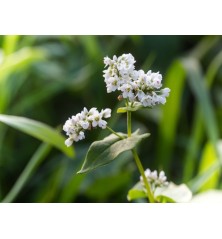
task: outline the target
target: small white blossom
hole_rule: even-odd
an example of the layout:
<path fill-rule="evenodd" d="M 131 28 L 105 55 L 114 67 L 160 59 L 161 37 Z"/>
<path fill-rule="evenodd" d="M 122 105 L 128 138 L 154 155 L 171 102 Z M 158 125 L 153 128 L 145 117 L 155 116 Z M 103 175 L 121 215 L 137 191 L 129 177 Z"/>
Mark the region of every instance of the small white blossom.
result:
<path fill-rule="evenodd" d="M 92 123 L 93 128 L 94 127 L 98 126 L 104 129 L 105 127 L 106 129 L 106 124 L 108 123 L 104 120 L 102 120 L 102 114 L 98 112 L 94 113 L 91 117 L 90 115 L 89 119 Z"/>
<path fill-rule="evenodd" d="M 165 88 L 160 91 L 163 98 L 164 97 L 168 97 L 170 92 L 170 89 L 169 88 Z"/>
<path fill-rule="evenodd" d="M 107 93 L 109 93 L 117 90 L 120 85 L 120 83 L 118 77 L 111 77 L 107 79 Z"/>
<path fill-rule="evenodd" d="M 112 61 L 109 57 L 104 57 L 104 61 L 105 67 L 106 67 L 111 64 L 111 60 Z"/>
<path fill-rule="evenodd" d="M 153 74 L 151 70 L 147 72 L 147 84 L 150 89 L 158 89 L 162 87 L 161 80 L 162 82 L 162 75 L 160 74 L 158 73 L 160 72 L 154 73 Z"/>
<path fill-rule="evenodd" d="M 65 143 L 67 147 L 71 146 L 73 142 L 73 139 L 71 138 L 69 138 L 65 140 Z"/>
<path fill-rule="evenodd" d="M 130 54 L 123 54 L 122 56 L 118 57 L 117 62 L 117 68 L 120 74 L 123 75 L 128 75 L 133 72 L 134 68 L 135 68 L 134 64 L 135 62 L 134 57 Z"/>
<path fill-rule="evenodd" d="M 107 108 L 107 109 L 101 111 L 101 113 L 102 117 L 107 118 L 111 117 L 111 109 Z"/>
<path fill-rule="evenodd" d="M 81 112 L 70 118 L 66 121 L 63 127 L 63 129 L 68 137 L 69 138 L 65 140 L 65 143 L 67 147 L 71 146 L 74 141 L 77 142 L 85 138 L 84 130 L 89 130 L 93 127 L 100 127 L 105 130 L 107 123 L 103 118 L 107 118 L 111 117 L 111 109 L 108 108 L 100 112 L 95 108 L 91 108 L 88 112 L 87 108 L 84 108 Z"/>
<path fill-rule="evenodd" d="M 140 101 L 143 105 L 145 107 L 150 107 L 154 105 L 153 97 L 152 96 L 147 94 L 147 95 L 144 96 Z"/>
<path fill-rule="evenodd" d="M 83 129 L 88 129 L 90 125 L 88 121 L 86 120 L 84 121 L 80 121 L 79 123 Z"/>
<path fill-rule="evenodd" d="M 156 187 L 166 186 L 168 185 L 167 178 L 165 175 L 164 171 L 161 171 L 158 176 L 158 174 L 156 170 L 153 171 L 153 173 L 150 169 L 146 169 L 145 172 L 144 171 L 146 177 L 148 181 L 151 185 L 151 186 L 154 191 Z M 140 176 L 140 181 L 144 184 L 142 176 Z"/>
<path fill-rule="evenodd" d="M 135 97 L 134 93 L 133 92 L 133 86 L 130 84 L 124 84 L 120 87 L 119 88 L 120 91 L 121 89 L 123 98 L 127 98 L 131 101 L 133 101 Z"/>

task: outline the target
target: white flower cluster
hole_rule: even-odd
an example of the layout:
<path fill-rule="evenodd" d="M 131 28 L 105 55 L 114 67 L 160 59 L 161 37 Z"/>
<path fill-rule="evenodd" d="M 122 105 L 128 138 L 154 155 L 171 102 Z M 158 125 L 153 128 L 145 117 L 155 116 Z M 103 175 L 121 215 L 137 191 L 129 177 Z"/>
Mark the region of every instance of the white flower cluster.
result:
<path fill-rule="evenodd" d="M 111 109 L 108 108 L 100 112 L 95 108 L 91 108 L 88 112 L 87 108 L 84 108 L 83 111 L 82 111 L 74 116 L 73 116 L 66 121 L 63 127 L 63 129 L 69 137 L 65 142 L 66 146 L 68 147 L 72 145 L 73 141 L 75 141 L 76 142 L 85 138 L 84 132 L 85 130 L 89 130 L 93 127 L 100 127 L 105 130 L 107 123 L 103 118 L 107 118 L 111 117 Z"/>
<path fill-rule="evenodd" d="M 162 86 L 161 82 L 162 80 L 162 75 L 158 73 L 154 73 L 150 70 L 146 73 L 142 70 L 136 71 L 134 64 L 136 62 L 134 58 L 131 54 L 124 54 L 117 58 L 114 54 L 113 59 L 106 57 L 104 59 L 105 68 L 108 66 L 108 69 L 104 70 L 104 76 L 107 89 L 107 93 L 113 92 L 117 90 L 121 91 L 121 96 L 126 99 L 127 99 L 131 102 L 140 102 L 145 107 L 151 107 L 158 104 L 165 104 L 166 99 L 169 95 L 170 89 L 168 88 L 160 89 Z"/>
<path fill-rule="evenodd" d="M 165 175 L 164 171 L 161 171 L 158 176 L 158 174 L 156 170 L 152 172 L 150 169 L 146 169 L 145 171 L 145 175 L 148 181 L 151 185 L 154 190 L 157 187 L 166 186 L 168 185 L 167 178 Z M 142 176 L 140 176 L 140 180 L 143 184 L 144 183 L 143 180 Z"/>

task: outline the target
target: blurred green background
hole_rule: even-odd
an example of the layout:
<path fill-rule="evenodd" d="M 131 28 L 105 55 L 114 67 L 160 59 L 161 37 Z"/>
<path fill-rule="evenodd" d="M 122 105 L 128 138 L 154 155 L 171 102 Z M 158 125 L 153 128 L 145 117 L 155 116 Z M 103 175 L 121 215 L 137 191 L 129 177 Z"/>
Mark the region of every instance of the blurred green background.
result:
<path fill-rule="evenodd" d="M 222 38 L 218 36 L 0 36 L 0 114 L 22 116 L 48 124 L 54 128 L 61 127 L 67 118 L 79 112 L 85 107 L 89 108 L 96 107 L 100 110 L 107 107 L 113 110 L 112 117 L 109 121 L 110 126 L 117 131 L 126 132 L 126 114 L 116 114 L 116 109 L 122 104 L 117 99 L 118 94 L 107 94 L 102 72 L 104 68 L 103 59 L 106 56 L 120 55 L 124 53 L 130 53 L 136 58 L 136 69 L 159 71 L 163 76 L 163 85 L 172 89 L 166 105 L 149 110 L 144 110 L 133 113 L 133 130 L 139 128 L 144 132 L 150 132 L 151 136 L 138 147 L 139 155 L 145 168 L 164 170 L 168 176 L 168 180 L 177 183 L 187 183 L 194 194 L 212 188 L 222 188 L 222 182 L 220 172 L 222 144 L 220 140 L 222 131 Z M 0 200 L 2 201 L 10 191 L 36 151 L 43 149 L 42 157 L 38 161 L 23 186 L 11 201 L 18 202 L 128 202 L 126 197 L 128 190 L 139 180 L 139 174 L 130 153 L 124 153 L 116 160 L 107 166 L 101 167 L 87 174 L 76 175 L 82 164 L 88 148 L 93 141 L 101 139 L 110 133 L 105 130 L 95 130 L 86 134 L 86 139 L 74 144 L 75 156 L 70 158 L 65 155 L 57 149 L 44 145 L 38 140 L 0 122 Z"/>

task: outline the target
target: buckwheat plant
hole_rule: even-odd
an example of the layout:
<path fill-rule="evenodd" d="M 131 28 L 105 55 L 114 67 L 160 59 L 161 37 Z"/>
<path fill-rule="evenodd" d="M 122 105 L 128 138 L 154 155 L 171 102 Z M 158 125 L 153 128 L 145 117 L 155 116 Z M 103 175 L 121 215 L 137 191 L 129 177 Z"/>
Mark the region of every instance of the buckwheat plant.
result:
<path fill-rule="evenodd" d="M 119 94 L 118 99 L 124 102 L 125 106 L 118 109 L 117 113 L 127 113 L 127 133 L 116 132 L 109 127 L 105 119 L 111 117 L 111 109 L 107 108 L 100 111 L 95 108 L 89 110 L 85 108 L 80 112 L 68 119 L 64 124 L 63 129 L 68 137 L 65 143 L 68 148 L 74 143 L 85 138 L 85 131 L 100 128 L 109 130 L 111 134 L 102 140 L 93 142 L 88 151 L 84 162 L 81 169 L 78 173 L 84 173 L 111 162 L 115 159 L 122 153 L 130 149 L 141 176 L 139 181 L 129 192 L 127 196 L 129 201 L 146 197 L 150 203 L 159 202 L 182 202 L 190 199 L 191 195 L 185 185 L 178 186 L 172 183 L 168 183 L 164 172 L 162 170 L 159 174 L 155 169 L 152 173 L 150 169 L 144 170 L 139 157 L 135 148 L 142 140 L 150 135 L 149 133 L 139 134 L 139 130 L 132 133 L 132 127 L 131 116 L 132 112 L 145 108 L 149 109 L 161 104 L 165 104 L 170 92 L 170 88 L 162 88 L 162 75 L 158 72 L 153 72 L 150 70 L 146 73 L 142 70 L 135 70 L 135 58 L 130 54 L 124 54 L 118 57 L 114 55 L 112 59 L 108 57 L 104 58 L 105 69 L 103 72 L 104 81 L 106 85 L 107 93 L 111 93 L 117 91 Z M 184 201 L 184 193 L 187 197 Z M 182 191 L 183 198 L 180 197 Z"/>

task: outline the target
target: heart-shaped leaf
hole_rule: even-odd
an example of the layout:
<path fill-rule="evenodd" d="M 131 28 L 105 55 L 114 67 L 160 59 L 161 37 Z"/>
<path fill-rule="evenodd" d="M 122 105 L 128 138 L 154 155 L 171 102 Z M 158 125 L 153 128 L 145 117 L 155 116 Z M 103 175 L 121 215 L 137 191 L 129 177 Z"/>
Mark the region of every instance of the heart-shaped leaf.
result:
<path fill-rule="evenodd" d="M 78 173 L 84 173 L 92 170 L 100 166 L 107 164 L 111 162 L 115 159 L 122 153 L 128 150 L 130 150 L 134 148 L 141 140 L 149 136 L 150 134 L 148 133 L 140 135 L 138 134 L 138 130 L 131 135 L 131 137 L 127 137 L 127 135 L 122 133 L 117 133 L 124 139 L 122 139 L 114 134 L 112 134 L 102 140 L 92 143 L 87 153 L 85 160 L 81 169 Z"/>
<path fill-rule="evenodd" d="M 188 187 L 184 184 L 178 185 L 173 184 L 172 182 L 167 186 L 156 188 L 154 195 L 155 201 L 158 202 L 164 202 L 172 203 L 179 202 L 177 203 L 184 202 L 188 202 L 191 200 L 192 196 L 192 194 Z M 144 187 L 141 183 L 142 182 L 139 182 L 128 192 L 127 199 L 130 201 L 141 198 L 145 198 L 147 197 L 145 188 Z"/>
<path fill-rule="evenodd" d="M 127 197 L 128 201 L 130 201 L 141 198 L 145 198 L 147 197 L 145 188 L 144 187 L 141 183 L 142 182 L 138 182 L 133 188 L 129 190 Z"/>
<path fill-rule="evenodd" d="M 179 185 L 175 185 L 175 184 L 171 182 L 167 187 L 157 188 L 154 195 L 156 200 L 160 202 L 176 202 L 181 203 L 188 202 L 190 201 L 192 197 L 192 193 L 188 187 L 184 184 Z"/>

